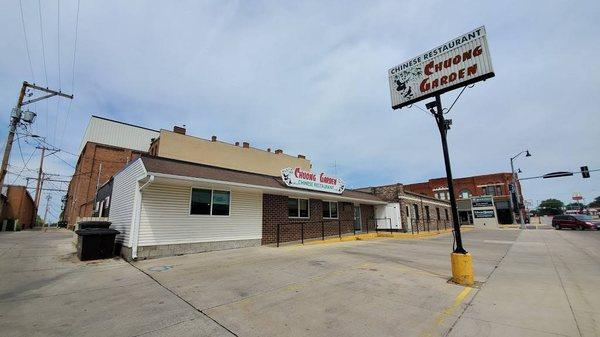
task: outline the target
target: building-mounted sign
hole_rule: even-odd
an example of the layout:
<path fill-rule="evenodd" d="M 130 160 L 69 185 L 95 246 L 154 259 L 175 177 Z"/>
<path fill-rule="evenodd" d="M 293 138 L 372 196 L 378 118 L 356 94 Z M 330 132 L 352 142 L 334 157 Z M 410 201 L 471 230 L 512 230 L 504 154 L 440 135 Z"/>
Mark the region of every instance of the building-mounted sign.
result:
<path fill-rule="evenodd" d="M 491 196 L 483 196 L 481 197 L 473 197 L 471 198 L 472 206 L 473 208 L 492 207 L 493 207 L 493 197 Z"/>
<path fill-rule="evenodd" d="M 324 173 L 317 174 L 309 171 L 305 171 L 300 168 L 286 168 L 281 171 L 281 177 L 287 186 L 318 191 L 340 194 L 344 191 L 345 187 L 344 182 L 338 178 L 328 176 Z"/>
<path fill-rule="evenodd" d="M 414 103 L 420 100 L 476 82 L 489 78 L 494 76 L 492 65 L 487 43 L 485 28 L 483 26 L 474 30 L 392 68 L 388 72 L 392 103 L 392 108 L 397 109 Z"/>

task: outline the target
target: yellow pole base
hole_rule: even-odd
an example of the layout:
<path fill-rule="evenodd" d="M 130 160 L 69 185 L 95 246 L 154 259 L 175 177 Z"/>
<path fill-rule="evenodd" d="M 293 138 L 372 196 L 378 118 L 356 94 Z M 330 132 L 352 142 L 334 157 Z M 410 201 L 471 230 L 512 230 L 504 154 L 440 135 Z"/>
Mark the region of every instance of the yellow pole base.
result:
<path fill-rule="evenodd" d="M 467 286 L 472 286 L 474 283 L 474 275 L 472 265 L 472 258 L 470 254 L 451 253 L 452 279 L 455 283 Z"/>

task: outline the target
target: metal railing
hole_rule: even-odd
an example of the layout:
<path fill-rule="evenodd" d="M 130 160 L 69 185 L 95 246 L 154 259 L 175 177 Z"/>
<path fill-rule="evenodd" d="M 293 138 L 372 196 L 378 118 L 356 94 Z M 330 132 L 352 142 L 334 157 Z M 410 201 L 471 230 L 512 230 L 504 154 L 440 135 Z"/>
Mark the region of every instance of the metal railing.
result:
<path fill-rule="evenodd" d="M 278 248 L 281 242 L 290 242 L 300 240 L 303 245 L 306 238 L 311 239 L 320 238 L 324 241 L 326 237 L 337 235 L 340 239 L 343 234 L 352 233 L 356 236 L 356 230 L 353 219 L 349 219 L 345 220 L 341 219 L 323 219 L 325 220 L 311 221 L 295 221 L 287 223 L 278 223 L 276 229 L 276 245 Z M 286 228 L 290 228 L 286 235 L 289 239 L 290 236 L 294 239 L 282 241 L 282 230 L 285 230 Z M 295 232 L 299 236 L 298 240 L 294 235 Z M 352 229 L 347 228 L 349 223 L 352 227 Z"/>
<path fill-rule="evenodd" d="M 417 219 L 411 218 L 411 230 L 412 234 L 417 233 L 430 231 L 434 231 L 447 230 L 448 228 L 452 228 L 451 220 L 439 219 Z"/>

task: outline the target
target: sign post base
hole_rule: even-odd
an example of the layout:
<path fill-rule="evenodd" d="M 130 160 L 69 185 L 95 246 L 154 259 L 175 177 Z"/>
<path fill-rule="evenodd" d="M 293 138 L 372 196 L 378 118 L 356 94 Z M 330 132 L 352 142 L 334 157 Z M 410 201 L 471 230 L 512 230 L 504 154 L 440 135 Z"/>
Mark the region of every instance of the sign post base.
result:
<path fill-rule="evenodd" d="M 451 253 L 452 279 L 452 281 L 458 284 L 466 286 L 472 286 L 474 283 L 474 275 L 472 265 L 472 256 L 468 253 L 464 254 L 460 253 Z"/>

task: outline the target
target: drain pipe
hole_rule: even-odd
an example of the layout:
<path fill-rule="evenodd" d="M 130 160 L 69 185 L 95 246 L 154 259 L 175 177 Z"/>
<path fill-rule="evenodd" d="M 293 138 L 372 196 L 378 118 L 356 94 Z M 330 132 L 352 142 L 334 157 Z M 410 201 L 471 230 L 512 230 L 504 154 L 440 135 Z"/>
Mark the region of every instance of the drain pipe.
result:
<path fill-rule="evenodd" d="M 150 175 L 148 180 L 143 185 L 138 188 L 137 196 L 135 204 L 134 213 L 134 221 L 132 231 L 132 259 L 137 260 L 137 254 L 139 238 L 139 229 L 141 213 L 142 192 L 146 188 L 154 181 L 155 177 L 154 175 Z"/>

